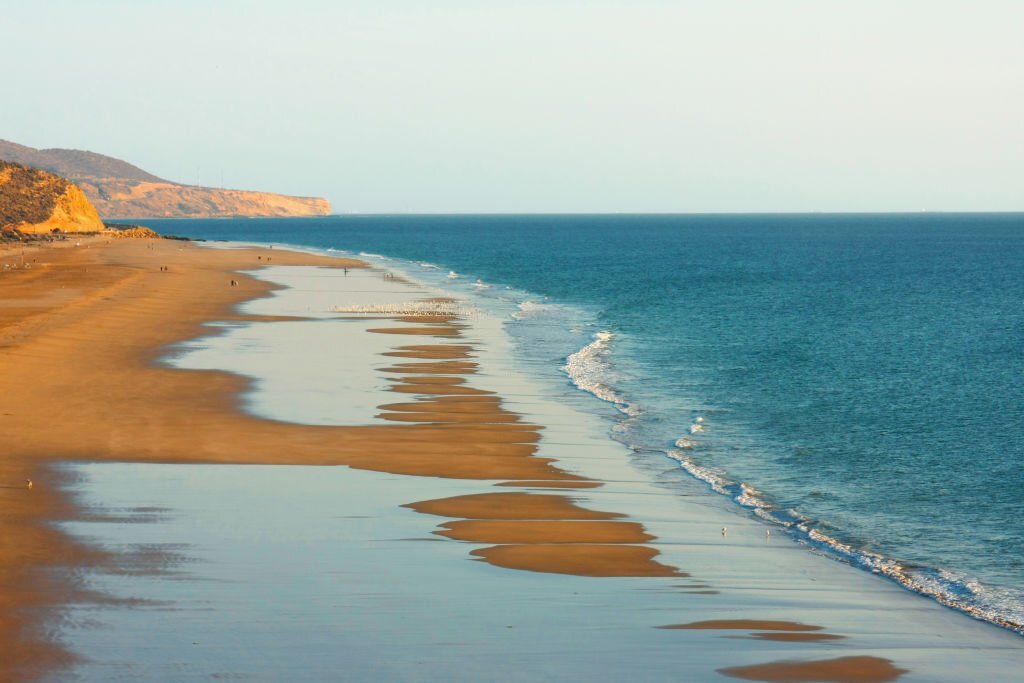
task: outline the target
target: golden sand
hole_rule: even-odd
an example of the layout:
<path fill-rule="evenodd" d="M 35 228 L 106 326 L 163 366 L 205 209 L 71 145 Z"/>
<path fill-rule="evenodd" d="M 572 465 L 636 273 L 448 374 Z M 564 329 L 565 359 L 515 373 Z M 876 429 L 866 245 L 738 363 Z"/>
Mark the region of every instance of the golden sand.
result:
<path fill-rule="evenodd" d="M 662 626 L 661 629 L 673 629 L 728 630 L 749 630 L 801 632 L 806 631 L 820 631 L 824 627 L 787 621 L 767 620 L 734 619 L 736 620 L 709 620 L 684 624 Z"/>
<path fill-rule="evenodd" d="M 502 545 L 474 550 L 471 554 L 497 566 L 513 569 L 596 577 L 653 577 L 686 576 L 685 572 L 656 561 L 659 551 L 649 547 L 632 545 L 609 545 L 586 543 L 559 544 Z"/>
<path fill-rule="evenodd" d="M 270 264 L 356 268 L 363 263 L 270 249 L 215 250 L 167 240 L 115 241 L 94 238 L 25 251 L 32 267 L 0 272 L 0 429 L 5 436 L 0 461 L 0 523 L 6 532 L 0 537 L 0 663 L 17 679 L 27 680 L 68 662 L 70 655 L 42 634 L 47 615 L 70 599 L 77 587 L 40 570 L 47 566 L 89 565 L 104 561 L 101 554 L 77 545 L 45 523 L 74 515 L 46 466 L 49 462 L 82 460 L 339 465 L 400 474 L 497 480 L 520 485 L 592 484 L 535 455 L 540 429 L 503 408 L 499 397 L 466 381 L 476 371 L 471 345 L 446 342 L 393 347 L 385 355 L 418 361 L 397 363 L 386 371 L 395 376 L 394 392 L 416 397 L 409 401 L 381 406 L 391 425 L 354 427 L 303 426 L 256 418 L 238 409 L 250 381 L 224 372 L 180 370 L 154 363 L 170 344 L 214 332 L 202 324 L 213 320 L 279 320 L 235 313 L 236 303 L 268 295 L 275 287 L 239 272 Z M 414 509 L 457 519 L 502 519 L 499 526 L 455 521 L 442 532 L 516 544 L 478 550 L 473 554 L 496 565 L 535 571 L 600 576 L 674 575 L 678 570 L 654 561 L 658 551 L 636 544 L 650 539 L 640 524 L 593 524 L 623 515 L 587 509 L 564 496 L 511 491 L 416 503 Z M 458 340 L 464 327 L 447 316 L 415 316 L 414 326 L 378 327 L 372 331 L 384 335 Z M 0 252 L 0 262 L 22 260 L 20 249 Z"/>
<path fill-rule="evenodd" d="M 793 662 L 783 661 L 750 666 L 719 669 L 719 673 L 739 679 L 777 683 L 809 683 L 813 682 L 836 683 L 883 683 L 895 680 L 908 671 L 894 666 L 890 659 L 866 656 L 852 656 L 825 660 Z"/>
<path fill-rule="evenodd" d="M 409 504 L 405 506 L 420 512 L 448 517 L 460 517 L 476 519 L 526 520 L 582 520 L 611 519 L 624 516 L 620 514 L 591 510 L 577 506 L 569 497 L 559 495 L 511 492 L 507 493 L 488 493 L 467 495 Z"/>
<path fill-rule="evenodd" d="M 482 493 L 409 503 L 414 511 L 442 517 L 436 534 L 455 540 L 492 546 L 470 550 L 470 556 L 503 568 L 593 577 L 686 577 L 680 569 L 661 563 L 645 527 L 617 512 L 595 509 L 581 497 L 602 484 L 564 471 L 550 459 L 536 456 L 542 429 L 503 407 L 501 397 L 478 385 L 473 346 L 461 341 L 465 327 L 450 315 L 377 317 L 383 356 L 396 359 L 387 372 L 396 400 L 378 407 L 388 424 L 356 427 L 305 426 L 257 418 L 239 410 L 250 380 L 223 372 L 173 369 L 155 362 L 171 344 L 216 332 L 203 324 L 213 320 L 267 322 L 294 318 L 241 315 L 234 310 L 239 302 L 269 295 L 275 286 L 240 273 L 269 264 L 357 268 L 363 263 L 270 249 L 215 250 L 167 240 L 85 239 L 42 246 L 0 248 L 0 262 L 18 267 L 0 272 L 0 529 L 0 680 L 32 680 L 70 663 L 72 656 L 47 636 L 46 625 L 62 605 L 84 596 L 72 573 L 43 571 L 46 567 L 92 566 L 112 561 L 101 552 L 75 543 L 47 522 L 76 517 L 48 463 L 79 460 L 336 465 L 400 474 L 481 480 Z M 891 681 L 905 672 L 876 657 L 846 657 L 832 660 L 781 662 L 719 670 L 725 676 L 762 681 Z M 735 620 L 698 622 L 665 628 L 747 630 L 752 638 L 808 642 L 839 637 L 821 633 L 821 627 L 782 621 Z M 702 583 L 677 587 L 692 592 L 709 587 Z"/>
<path fill-rule="evenodd" d="M 540 543 L 643 543 L 655 540 L 654 536 L 646 533 L 642 524 L 634 522 L 568 521 L 479 520 L 474 519 L 445 523 L 434 533 L 452 539 L 480 543 L 509 544 Z"/>

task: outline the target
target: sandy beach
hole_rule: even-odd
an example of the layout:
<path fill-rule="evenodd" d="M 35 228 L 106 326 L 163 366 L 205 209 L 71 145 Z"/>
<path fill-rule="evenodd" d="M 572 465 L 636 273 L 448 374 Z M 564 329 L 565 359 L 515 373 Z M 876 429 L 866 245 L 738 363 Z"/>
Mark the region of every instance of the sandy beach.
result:
<path fill-rule="evenodd" d="M 171 240 L 85 238 L 24 250 L 8 247 L 0 260 L 20 266 L 0 273 L 0 434 L 0 672 L 9 680 L 63 679 L 97 654 L 81 650 L 62 622 L 71 605 L 93 604 L 145 614 L 146 595 L 126 596 L 96 589 L 86 575 L 138 561 L 66 531 L 98 514 L 84 505 L 78 465 L 93 473 L 128 462 L 168 466 L 331 466 L 332 477 L 355 477 L 366 492 L 397 497 L 375 516 L 430 543 L 399 543 L 405 564 L 436 563 L 438 576 L 466 576 L 463 587 L 440 580 L 423 587 L 440 601 L 432 610 L 409 601 L 409 610 L 444 620 L 446 599 L 479 640 L 475 650 L 525 658 L 521 668 L 466 668 L 465 680 L 565 680 L 573 670 L 600 680 L 617 680 L 632 668 L 641 680 L 877 681 L 969 680 L 972 673 L 1003 680 L 1024 665 L 1020 636 L 966 618 L 880 579 L 809 552 L 786 538 L 767 538 L 760 523 L 725 510 L 690 481 L 687 495 L 671 494 L 643 479 L 623 450 L 567 407 L 547 405 L 509 368 L 498 324 L 451 315 L 332 314 L 300 297 L 282 298 L 288 273 L 328 284 L 362 306 L 435 297 L 404 278 L 385 278 L 360 261 L 261 247 L 218 249 Z M 342 381 L 325 380 L 325 396 L 334 383 L 343 403 L 320 402 L 325 418 L 305 424 L 283 412 L 313 380 L 298 383 L 296 376 L 325 374 L 301 345 L 310 333 L 339 335 L 331 352 L 338 369 L 359 362 Z M 202 349 L 252 330 L 273 331 L 297 352 L 231 371 L 228 352 L 213 354 L 207 366 L 189 368 L 186 344 Z M 486 611 L 521 599 L 525 576 L 550 602 L 520 609 L 535 616 L 533 641 L 507 640 L 503 628 L 492 631 Z M 599 621 L 618 640 L 573 640 L 562 654 L 547 652 L 545 617 L 563 605 L 581 631 Z M 474 655 L 451 650 L 430 667 L 391 671 L 397 680 L 450 680 Z M 398 611 L 384 625 L 394 643 L 413 645 L 422 634 Z M 575 591 L 605 590 L 607 604 L 566 607 Z M 476 602 L 475 580 L 486 582 L 497 606 Z M 364 647 L 368 663 L 396 655 L 382 645 Z M 372 586 L 376 596 L 398 589 L 378 570 Z M 584 655 L 600 645 L 609 659 L 594 670 Z M 366 502 L 353 495 L 346 513 L 354 517 Z M 368 680 L 373 668 L 357 669 L 356 680 Z M 545 668 L 530 669 L 530 648 Z M 294 680 L 317 680 L 320 668 Z M 444 557 L 421 556 L 437 545 Z M 632 649 L 616 651 L 609 643 L 629 643 Z M 279 381 L 268 366 L 281 365 Z"/>

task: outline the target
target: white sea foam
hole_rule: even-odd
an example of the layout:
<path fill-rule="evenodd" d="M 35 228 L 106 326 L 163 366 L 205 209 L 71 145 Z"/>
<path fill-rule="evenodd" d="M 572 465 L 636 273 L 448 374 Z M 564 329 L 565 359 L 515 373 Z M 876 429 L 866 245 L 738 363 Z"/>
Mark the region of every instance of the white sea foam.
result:
<path fill-rule="evenodd" d="M 411 315 L 430 315 L 471 317 L 479 315 L 481 311 L 456 300 L 423 300 L 401 303 L 346 305 L 338 305 L 331 308 L 335 313 L 357 314 L 396 315 L 400 316 Z"/>
<path fill-rule="evenodd" d="M 607 358 L 610 351 L 610 344 L 614 336 L 611 332 L 603 331 L 594 334 L 594 341 L 568 357 L 562 369 L 577 387 L 592 394 L 601 399 L 613 404 L 622 413 L 632 416 L 637 415 L 637 410 L 621 395 L 606 383 L 610 368 Z"/>
<path fill-rule="evenodd" d="M 921 567 L 905 567 L 899 561 L 865 549 L 859 549 L 838 540 L 814 528 L 807 521 L 792 525 L 798 540 L 851 564 L 888 577 L 908 589 L 936 600 L 942 604 L 980 619 L 1024 634 L 1024 602 L 1019 592 L 985 586 L 976 579 L 967 575 L 939 568 Z"/>
<path fill-rule="evenodd" d="M 792 537 L 816 551 L 852 565 L 891 579 L 904 587 L 979 619 L 1024 633 L 1024 598 L 1019 591 L 986 585 L 972 577 L 940 568 L 908 567 L 897 560 L 841 541 L 817 528 L 815 523 L 792 510 L 778 508 L 760 492 L 749 484 L 733 481 L 723 470 L 699 465 L 690 454 L 701 444 L 697 438 L 710 430 L 704 419 L 697 417 L 687 429 L 688 434 L 677 439 L 673 450 L 667 452 L 690 475 L 704 482 L 714 491 L 729 498 L 769 524 L 785 528 Z M 614 336 L 608 332 L 599 332 L 591 343 L 568 357 L 563 369 L 577 387 L 613 404 L 628 417 L 639 412 L 613 387 L 609 376 L 613 370 L 607 360 Z M 479 311 L 459 302 L 418 302 L 402 304 L 363 306 L 337 306 L 332 309 L 337 313 L 392 315 L 476 315 Z M 559 305 L 526 299 L 511 317 L 520 320 L 531 319 L 561 312 Z M 631 421 L 626 421 L 611 430 L 625 436 Z M 418 262 L 422 269 L 441 269 L 432 263 Z M 380 255 L 362 252 L 361 257 L 384 259 Z M 461 276 L 450 270 L 448 278 L 454 280 Z"/>
<path fill-rule="evenodd" d="M 518 304 L 518 310 L 511 316 L 517 320 L 526 320 L 553 313 L 561 309 L 553 304 L 544 303 L 531 300 L 525 300 Z"/>
<path fill-rule="evenodd" d="M 706 483 L 716 492 L 729 497 L 739 504 L 756 512 L 761 511 L 766 514 L 758 515 L 775 522 L 767 514 L 773 507 L 766 501 L 756 489 L 749 485 L 741 482 L 734 482 L 721 470 L 698 465 L 692 457 L 681 450 L 668 451 L 668 456 L 679 462 L 682 467 L 694 477 Z M 692 449 L 694 442 L 684 438 L 676 441 L 678 446 L 680 441 L 689 444 L 686 450 Z"/>
<path fill-rule="evenodd" d="M 940 569 L 921 567 L 905 567 L 897 560 L 844 543 L 814 527 L 811 521 L 792 510 L 780 510 L 749 484 L 733 481 L 721 470 L 699 465 L 683 450 L 689 450 L 694 443 L 685 437 L 676 441 L 678 449 L 666 453 L 694 477 L 708 484 L 711 489 L 730 498 L 765 521 L 786 528 L 795 539 L 814 549 L 852 565 L 892 579 L 906 588 L 936 600 L 940 603 L 980 619 L 1024 634 L 1024 599 L 1018 592 L 985 586 L 972 577 Z"/>
<path fill-rule="evenodd" d="M 726 496 L 764 521 L 771 524 L 788 528 L 792 527 L 796 517 L 792 511 L 780 510 L 758 490 L 747 483 L 734 481 L 721 469 L 700 465 L 686 452 L 698 444 L 684 436 L 676 441 L 677 450 L 666 451 L 668 456 L 680 463 L 681 467 L 694 477 L 708 484 L 711 489 L 717 493 Z"/>

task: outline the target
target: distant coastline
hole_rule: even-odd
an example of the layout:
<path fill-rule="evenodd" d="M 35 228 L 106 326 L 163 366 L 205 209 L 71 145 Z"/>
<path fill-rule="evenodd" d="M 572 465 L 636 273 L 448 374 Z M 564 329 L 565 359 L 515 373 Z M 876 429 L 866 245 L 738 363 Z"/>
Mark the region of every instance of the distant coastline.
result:
<path fill-rule="evenodd" d="M 122 160 L 93 152 L 67 149 L 37 149 L 0 139 L 0 159 L 38 168 L 68 179 L 77 185 L 104 219 L 249 217 L 289 217 L 330 215 L 331 207 L 329 201 L 321 197 L 295 196 L 271 192 L 186 185 L 161 178 Z"/>

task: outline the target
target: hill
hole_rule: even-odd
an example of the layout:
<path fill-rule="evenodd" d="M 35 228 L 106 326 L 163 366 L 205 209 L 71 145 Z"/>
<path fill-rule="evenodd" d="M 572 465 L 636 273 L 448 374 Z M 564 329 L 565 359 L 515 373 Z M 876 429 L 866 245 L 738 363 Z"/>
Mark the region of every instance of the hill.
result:
<path fill-rule="evenodd" d="M 119 159 L 92 152 L 66 149 L 36 149 L 0 139 L 0 159 L 36 167 L 67 178 L 77 179 L 82 177 L 105 178 L 118 178 L 142 182 L 167 182 L 162 179 Z"/>
<path fill-rule="evenodd" d="M 0 231 L 18 230 L 23 233 L 50 233 L 56 230 L 63 232 L 98 232 L 105 228 L 97 212 L 80 189 L 66 179 L 43 170 L 9 162 L 0 161 Z"/>
<path fill-rule="evenodd" d="M 37 149 L 0 139 L 0 159 L 42 169 L 69 179 L 79 186 L 101 215 L 107 218 L 188 217 L 265 216 L 305 216 L 330 214 L 331 207 L 327 199 L 284 195 L 275 193 L 184 185 L 163 179 L 122 160 L 89 151 L 65 149 Z"/>

